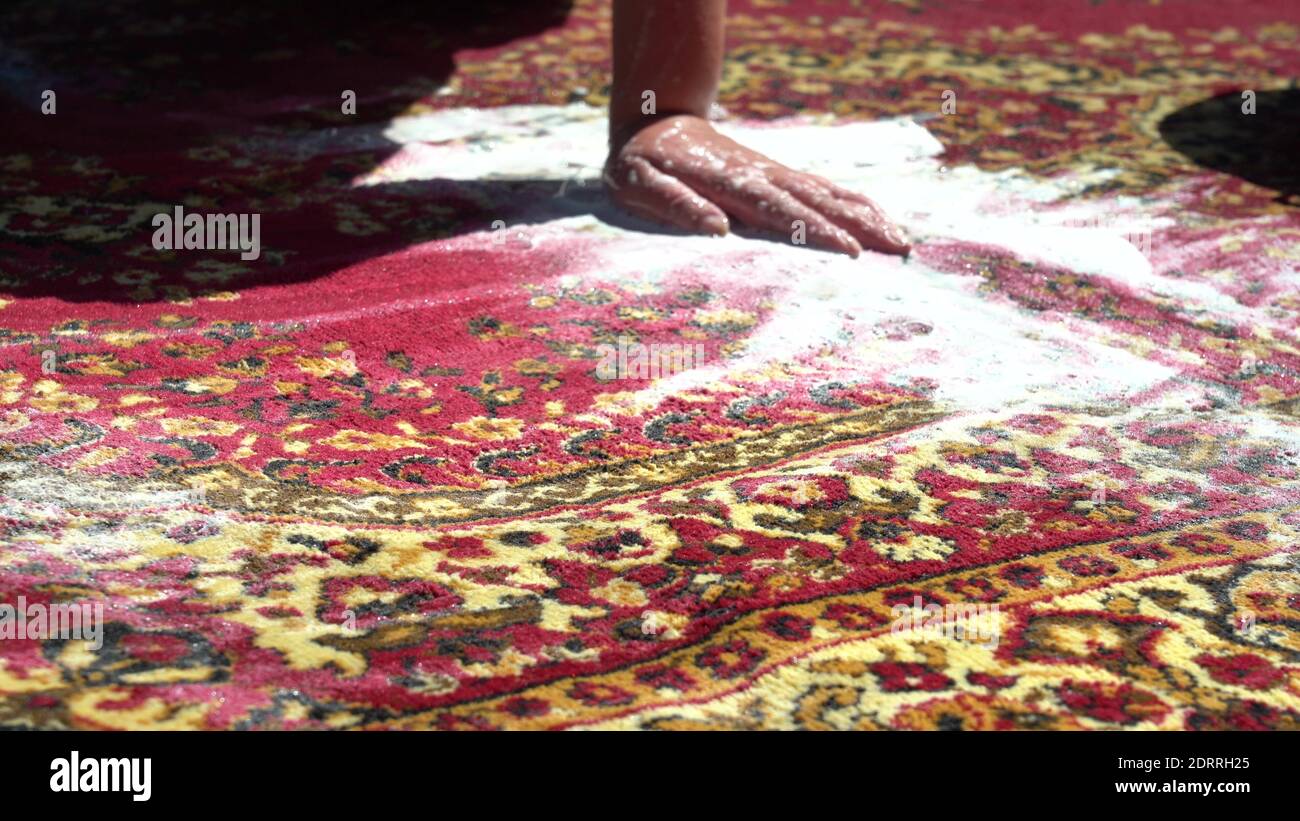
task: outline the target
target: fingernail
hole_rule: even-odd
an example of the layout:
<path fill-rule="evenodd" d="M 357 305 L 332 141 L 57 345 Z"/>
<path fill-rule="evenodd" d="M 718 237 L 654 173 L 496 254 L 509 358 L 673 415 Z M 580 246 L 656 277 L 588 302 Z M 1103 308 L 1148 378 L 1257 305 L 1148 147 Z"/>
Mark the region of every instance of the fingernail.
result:
<path fill-rule="evenodd" d="M 886 237 L 894 244 L 900 246 L 910 246 L 910 239 L 897 226 L 889 226 L 886 232 Z"/>
<path fill-rule="evenodd" d="M 702 225 L 707 232 L 716 236 L 724 236 L 728 234 L 729 230 L 729 226 L 728 221 L 723 217 L 719 217 L 714 215 L 710 215 L 704 218 Z"/>

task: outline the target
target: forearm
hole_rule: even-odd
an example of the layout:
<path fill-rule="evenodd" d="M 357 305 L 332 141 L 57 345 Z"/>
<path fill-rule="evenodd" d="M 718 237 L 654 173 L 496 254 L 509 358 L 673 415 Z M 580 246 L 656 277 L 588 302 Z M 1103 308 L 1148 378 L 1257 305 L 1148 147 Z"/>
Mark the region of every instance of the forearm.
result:
<path fill-rule="evenodd" d="M 721 75 L 724 46 L 726 0 L 614 0 L 613 21 L 614 69 L 610 110 L 610 140 L 616 144 L 628 138 L 643 121 L 672 114 L 692 114 L 705 118 L 715 98 Z M 646 91 L 654 92 L 654 115 L 645 114 Z"/>
<path fill-rule="evenodd" d="M 791 169 L 720 134 L 707 119 L 722 76 L 726 0 L 614 0 L 614 69 L 610 110 L 610 151 L 602 176 L 613 200 L 628 211 L 692 232 L 724 236 L 730 229 L 729 215 L 751 226 L 856 257 L 865 248 L 905 255 L 910 247 L 905 236 L 872 201 L 820 177 Z"/>

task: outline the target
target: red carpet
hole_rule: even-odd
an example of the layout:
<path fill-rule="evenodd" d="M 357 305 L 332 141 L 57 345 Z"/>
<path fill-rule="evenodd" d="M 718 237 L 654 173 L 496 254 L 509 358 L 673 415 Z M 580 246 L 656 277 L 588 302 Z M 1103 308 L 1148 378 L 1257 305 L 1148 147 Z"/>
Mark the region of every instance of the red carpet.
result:
<path fill-rule="evenodd" d="M 854 316 L 813 350 L 769 332 L 791 311 L 794 268 L 773 272 L 761 241 L 692 265 L 670 256 L 685 241 L 669 236 L 620 276 L 606 234 L 573 230 L 532 246 L 486 233 L 551 207 L 563 178 L 357 181 L 420 158 L 387 124 L 466 107 L 606 101 L 608 4 L 583 0 L 490 14 L 471 24 L 468 9 L 302 14 L 285 4 L 167 14 L 151 4 L 16 3 L 7 13 L 4 118 L 11 133 L 0 160 L 0 599 L 11 606 L 101 606 L 101 645 L 29 633 L 0 640 L 0 725 L 45 728 L 702 728 L 1295 729 L 1300 706 L 1297 274 L 1297 11 L 1288 3 L 734 1 L 721 103 L 735 120 L 830 113 L 838 123 L 916 115 L 945 148 L 943 173 L 999 186 L 1011 218 L 1122 204 L 1152 218 L 1147 268 L 1125 280 L 1064 259 L 1030 259 L 995 236 L 923 235 L 910 262 L 876 262 L 892 281 L 926 276 L 990 312 L 979 327 L 1026 328 L 1022 345 L 1059 364 L 1062 394 L 1026 393 L 991 410 L 939 378 L 855 357 L 871 345 L 928 345 L 937 374 L 979 370 L 932 304 L 897 302 L 883 323 Z M 260 213 L 261 255 L 151 248 L 155 213 Z M 625 341 L 687 345 L 718 370 L 699 383 L 602 378 L 600 357 Z M 911 604 L 989 617 L 993 635 L 894 630 Z M 1068 200 L 1030 201 L 1027 180 L 1060 186 L 1082 179 Z M 472 159 L 482 139 L 471 134 L 423 141 Z M 1140 385 L 1126 392 L 1065 386 L 1075 379 Z M 356 90 L 357 115 L 340 112 L 342 90 Z M 57 113 L 41 114 L 42 90 L 57 91 Z M 943 91 L 955 91 L 956 113 L 940 113 Z"/>

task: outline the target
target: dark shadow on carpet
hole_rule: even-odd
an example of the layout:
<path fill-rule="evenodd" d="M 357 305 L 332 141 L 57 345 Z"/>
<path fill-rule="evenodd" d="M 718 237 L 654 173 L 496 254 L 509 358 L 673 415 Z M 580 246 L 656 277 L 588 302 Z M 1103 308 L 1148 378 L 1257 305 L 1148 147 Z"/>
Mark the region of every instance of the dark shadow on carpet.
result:
<path fill-rule="evenodd" d="M 1167 144 L 1200 166 L 1229 174 L 1278 192 L 1279 200 L 1300 206 L 1300 164 L 1296 160 L 1300 147 L 1300 89 L 1255 92 L 1255 113 L 1245 113 L 1243 90 L 1225 93 L 1182 108 L 1164 118 L 1159 125 L 1160 134 Z"/>

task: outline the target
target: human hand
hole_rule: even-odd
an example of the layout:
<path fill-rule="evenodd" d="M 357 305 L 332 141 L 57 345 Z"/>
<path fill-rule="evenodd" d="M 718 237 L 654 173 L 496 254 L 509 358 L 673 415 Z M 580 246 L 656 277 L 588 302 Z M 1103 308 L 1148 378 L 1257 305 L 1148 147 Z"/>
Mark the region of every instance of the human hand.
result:
<path fill-rule="evenodd" d="M 809 244 L 857 257 L 863 248 L 894 254 L 907 254 L 911 247 L 903 233 L 873 201 L 817 176 L 793 170 L 718 133 L 706 119 L 685 113 L 655 120 L 624 140 L 614 142 L 603 176 L 615 202 L 635 214 L 689 231 L 724 235 L 730 230 L 729 214 L 750 226 L 783 234 L 794 232 L 796 220 L 802 220 Z"/>

